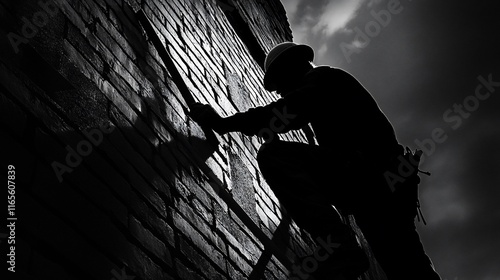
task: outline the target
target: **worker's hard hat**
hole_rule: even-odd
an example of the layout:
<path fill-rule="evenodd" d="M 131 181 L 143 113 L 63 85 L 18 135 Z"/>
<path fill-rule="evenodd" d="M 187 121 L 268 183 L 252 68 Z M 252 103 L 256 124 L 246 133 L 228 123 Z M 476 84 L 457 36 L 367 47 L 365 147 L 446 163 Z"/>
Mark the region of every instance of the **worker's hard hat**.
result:
<path fill-rule="evenodd" d="M 264 77 L 264 86 L 267 90 L 272 91 L 276 90 L 276 85 L 274 81 L 275 71 L 279 62 L 278 58 L 282 59 L 283 58 L 289 59 L 298 60 L 312 61 L 314 57 L 314 52 L 312 48 L 308 45 L 298 44 L 291 42 L 283 42 L 273 47 L 266 57 L 264 63 L 265 76 Z"/>

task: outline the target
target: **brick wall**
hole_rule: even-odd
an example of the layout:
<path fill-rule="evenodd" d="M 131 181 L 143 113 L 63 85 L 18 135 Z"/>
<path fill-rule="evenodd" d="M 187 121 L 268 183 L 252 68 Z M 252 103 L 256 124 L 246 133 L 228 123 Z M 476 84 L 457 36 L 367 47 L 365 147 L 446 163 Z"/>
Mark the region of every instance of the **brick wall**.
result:
<path fill-rule="evenodd" d="M 103 0 L 38 0 L 0 2 L 1 41 L 0 74 L 0 96 L 2 168 L 12 164 L 16 169 L 15 210 L 15 248 L 16 274 L 28 279 L 286 279 L 288 266 L 315 246 L 307 234 L 290 221 L 258 171 L 255 157 L 262 140 L 233 133 L 222 136 L 203 130 L 187 116 L 189 102 L 209 103 L 223 116 L 273 101 L 276 97 L 262 88 L 262 65 L 265 55 L 273 45 L 292 38 L 283 7 L 278 0 L 171 0 L 167 1 Z M 288 140 L 305 141 L 305 137 L 300 131 L 285 135 Z M 148 23 L 153 27 L 154 34 L 146 32 Z M 3 241 L 2 253 L 8 249 Z M 160 39 L 161 47 L 153 42 Z M 140 10 L 145 17 L 137 16 Z"/>

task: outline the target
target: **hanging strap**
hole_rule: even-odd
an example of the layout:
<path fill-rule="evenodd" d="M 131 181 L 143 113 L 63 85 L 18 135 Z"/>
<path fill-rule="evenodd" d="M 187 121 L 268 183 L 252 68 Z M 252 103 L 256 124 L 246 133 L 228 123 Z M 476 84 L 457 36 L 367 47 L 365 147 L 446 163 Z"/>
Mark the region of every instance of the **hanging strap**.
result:
<path fill-rule="evenodd" d="M 415 150 L 415 152 L 411 151 L 412 150 L 407 147 L 406 148 L 406 152 L 413 156 L 416 163 L 417 173 L 421 173 L 429 176 L 432 174 L 429 172 L 420 170 L 418 167 L 420 162 L 421 156 L 423 154 L 422 150 Z M 427 225 L 426 221 L 422 212 L 420 202 L 418 189 L 417 190 L 416 204 L 417 210 L 417 219 L 420 223 L 422 221 L 424 225 Z M 418 184 L 417 187 L 418 188 Z"/>
<path fill-rule="evenodd" d="M 420 202 L 418 198 L 417 199 L 417 211 L 418 209 L 417 215 L 417 219 L 419 222 L 422 221 L 424 225 L 427 225 L 426 221 L 423 214 L 421 210 Z"/>

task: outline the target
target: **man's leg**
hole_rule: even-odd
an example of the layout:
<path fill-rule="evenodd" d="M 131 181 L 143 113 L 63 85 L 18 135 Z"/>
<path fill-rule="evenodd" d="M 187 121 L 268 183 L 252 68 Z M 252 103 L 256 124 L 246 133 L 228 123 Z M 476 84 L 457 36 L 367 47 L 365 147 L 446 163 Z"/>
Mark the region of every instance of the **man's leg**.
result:
<path fill-rule="evenodd" d="M 257 158 L 260 170 L 266 181 L 274 192 L 292 219 L 303 229 L 309 232 L 316 241 L 321 240 L 325 242 L 342 244 L 337 251 L 346 252 L 344 260 L 348 258 L 359 263 L 352 266 L 350 270 L 366 270 L 367 261 L 360 256 L 359 247 L 355 253 L 348 251 L 358 245 L 351 227 L 344 224 L 338 212 L 332 206 L 332 200 L 343 196 L 342 188 L 347 187 L 332 180 L 335 176 L 335 167 L 328 163 L 332 161 L 321 147 L 297 143 L 279 141 L 264 145 L 259 151 Z M 323 263 L 330 262 L 336 258 L 336 264 L 341 262 L 339 253 Z M 313 274 L 320 273 L 321 267 L 317 271 L 309 273 Z"/>
<path fill-rule="evenodd" d="M 388 216 L 376 217 L 370 214 L 362 218 L 358 215 L 356 218 L 356 222 L 361 229 L 371 248 L 377 260 L 380 264 L 387 276 L 389 280 L 398 279 L 417 279 L 440 280 L 439 276 L 435 271 L 429 258 L 426 254 L 417 232 L 413 223 L 397 224 L 392 224 Z"/>
<path fill-rule="evenodd" d="M 392 193 L 385 193 L 382 189 L 377 191 L 385 195 L 373 196 L 367 200 L 363 209 L 358 209 L 355 214 L 356 223 L 360 227 L 372 250 L 377 260 L 381 265 L 389 280 L 404 279 L 414 280 L 412 279 L 440 280 L 439 276 L 435 271 L 431 262 L 425 251 L 415 227 L 413 213 L 406 211 L 402 211 L 399 201 L 395 201 Z M 378 185 L 375 181 L 372 187 L 387 187 L 382 180 Z M 408 185 L 406 187 L 412 187 Z"/>

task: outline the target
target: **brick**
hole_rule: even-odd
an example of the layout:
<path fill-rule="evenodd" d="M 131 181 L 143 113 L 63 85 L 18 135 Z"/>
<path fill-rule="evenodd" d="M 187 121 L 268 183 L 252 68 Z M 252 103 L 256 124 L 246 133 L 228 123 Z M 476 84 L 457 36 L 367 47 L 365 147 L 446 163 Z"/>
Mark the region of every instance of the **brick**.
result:
<path fill-rule="evenodd" d="M 238 269 L 242 271 L 244 276 L 249 276 L 253 269 L 251 265 L 248 262 L 248 261 L 243 258 L 230 246 L 228 246 L 229 258 Z"/>
<path fill-rule="evenodd" d="M 133 110 L 140 111 L 142 101 L 137 94 L 140 90 L 139 84 L 135 80 L 121 65 L 115 62 L 111 64 L 112 69 L 108 72 L 105 78 L 110 81 L 110 82 L 127 101 L 127 103 L 131 106 Z"/>
<path fill-rule="evenodd" d="M 268 271 L 270 271 L 276 279 L 286 279 L 286 278 L 288 274 L 288 269 L 283 266 L 279 260 L 277 260 L 275 256 L 271 256 L 271 260 L 268 263 L 267 267 Z"/>
<path fill-rule="evenodd" d="M 222 168 L 219 163 L 214 160 L 213 158 L 208 158 L 205 162 L 210 169 L 211 173 L 212 174 L 208 175 L 212 177 L 219 182 L 224 182 L 223 175 L 226 171 L 223 169 Z"/>
<path fill-rule="evenodd" d="M 131 199 L 130 205 L 133 209 L 131 211 L 134 216 L 146 227 L 155 234 L 158 238 L 171 247 L 175 247 L 175 234 L 173 229 L 165 220 L 161 218 L 143 201 L 135 197 Z"/>
<path fill-rule="evenodd" d="M 134 246 L 131 249 L 131 256 L 134 258 L 130 260 L 130 268 L 132 271 L 132 273 L 128 273 L 126 274 L 132 277 L 136 276 L 140 279 L 157 279 L 174 280 L 173 273 L 171 270 L 167 271 L 158 265 L 148 257 L 145 253 Z"/>
<path fill-rule="evenodd" d="M 82 5 L 73 3 L 71 4 L 64 0 L 55 0 L 60 11 L 65 14 L 69 21 L 79 28 L 82 33 L 85 34 L 89 31 L 85 25 L 90 21 L 90 16 L 89 12 L 84 9 Z M 75 9 L 75 7 L 80 10 L 78 13 Z"/>
<path fill-rule="evenodd" d="M 178 260 L 176 260 L 176 262 L 177 272 L 180 278 L 180 279 L 187 280 L 203 280 L 204 278 L 197 273 L 191 269 L 185 266 Z"/>
<path fill-rule="evenodd" d="M 207 256 L 210 256 L 212 261 L 218 266 L 218 268 L 224 271 L 226 270 L 225 262 L 225 258 L 223 254 L 219 251 L 212 245 L 207 242 L 208 240 L 204 237 L 194 228 L 190 224 L 187 220 L 177 213 L 173 211 L 174 224 L 177 229 L 185 236 Z"/>
<path fill-rule="evenodd" d="M 239 269 L 235 268 L 235 267 L 232 263 L 228 264 L 229 275 L 229 279 L 234 280 L 244 280 L 249 279 L 248 276 L 244 275 Z"/>
<path fill-rule="evenodd" d="M 84 58 L 88 60 L 91 65 L 95 68 L 97 72 L 102 73 L 104 68 L 104 63 L 99 55 L 81 32 L 73 24 L 68 24 L 67 30 L 67 39 L 71 45 L 78 46 L 79 50 L 83 55 Z"/>
<path fill-rule="evenodd" d="M 181 199 L 176 201 L 175 208 L 189 221 L 191 225 L 199 231 L 205 238 L 209 240 L 210 243 L 217 247 L 222 251 L 224 250 L 223 244 L 219 244 L 218 240 L 211 227 L 212 221 L 203 220 L 203 216 L 190 206 Z"/>
<path fill-rule="evenodd" d="M 237 238 L 238 234 L 234 234 L 233 235 L 234 231 L 230 229 L 230 230 L 226 229 L 226 226 L 221 224 L 217 224 L 217 229 L 223 240 L 234 248 L 236 248 L 232 250 L 236 252 L 244 258 L 247 263 L 255 264 L 258 257 L 259 251 L 255 249 L 253 253 L 249 251 L 256 246 L 246 247 L 250 243 L 245 243 L 239 242 L 241 238 Z"/>
<path fill-rule="evenodd" d="M 173 264 L 171 255 L 164 243 L 155 236 L 148 230 L 132 215 L 129 218 L 129 225 L 131 234 L 150 252 L 166 264 L 170 266 Z"/>
<path fill-rule="evenodd" d="M 271 222 L 270 225 L 278 225 L 281 223 L 281 219 L 278 217 L 276 215 L 274 211 L 268 208 L 268 206 L 264 204 L 258 205 L 267 217 L 270 222 Z"/>
<path fill-rule="evenodd" d="M 189 266 L 195 266 L 197 271 L 198 271 L 208 279 L 212 280 L 221 279 L 227 279 L 221 273 L 210 261 L 210 256 L 206 257 L 202 256 L 197 250 L 190 245 L 181 237 L 179 237 L 179 246 L 180 250 L 183 254 L 190 262 Z"/>
<path fill-rule="evenodd" d="M 210 208 L 208 208 L 202 203 L 198 199 L 194 198 L 191 203 L 192 204 L 192 208 L 206 221 L 211 225 L 214 223 L 214 216 Z"/>
<path fill-rule="evenodd" d="M 268 229 L 269 227 L 269 223 L 270 223 L 269 219 L 265 213 L 264 210 L 262 210 L 261 206 L 258 204 L 256 208 L 257 214 L 258 214 L 261 221 Z"/>
<path fill-rule="evenodd" d="M 120 47 L 130 58 L 135 59 L 135 54 L 128 43 L 128 41 L 121 35 L 122 33 L 117 30 L 113 24 L 113 21 L 107 16 L 103 12 L 103 7 L 96 7 L 93 1 L 86 1 L 82 3 L 84 3 L 91 12 L 93 16 L 97 18 L 104 28 L 109 34 L 113 39 Z"/>

